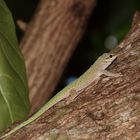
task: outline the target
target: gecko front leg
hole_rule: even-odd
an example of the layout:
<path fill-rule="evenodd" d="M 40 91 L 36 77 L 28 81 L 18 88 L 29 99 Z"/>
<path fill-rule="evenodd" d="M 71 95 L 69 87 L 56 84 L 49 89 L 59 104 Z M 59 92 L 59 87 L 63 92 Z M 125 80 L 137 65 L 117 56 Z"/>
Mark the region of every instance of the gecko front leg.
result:
<path fill-rule="evenodd" d="M 105 70 L 104 69 L 102 73 L 107 76 L 110 77 L 119 77 L 123 75 L 120 73 L 113 73 L 109 71 Z"/>

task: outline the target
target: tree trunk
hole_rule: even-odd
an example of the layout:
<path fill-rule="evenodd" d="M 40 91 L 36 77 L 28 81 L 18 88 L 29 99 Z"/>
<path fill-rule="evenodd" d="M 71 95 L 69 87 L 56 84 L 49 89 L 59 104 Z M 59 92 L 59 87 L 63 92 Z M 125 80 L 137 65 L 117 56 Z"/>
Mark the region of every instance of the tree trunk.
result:
<path fill-rule="evenodd" d="M 115 48 L 114 53 L 118 56 L 117 60 L 107 69 L 115 73 L 120 73 L 123 75 L 121 77 L 113 78 L 102 76 L 98 83 L 96 85 L 92 83 L 91 86 L 87 87 L 74 101 L 69 104 L 64 106 L 63 101 L 60 102 L 45 113 L 35 121 L 27 126 L 21 129 L 8 138 L 8 140 L 24 140 L 22 139 L 31 140 L 51 140 L 53 139 L 58 140 L 62 139 L 69 140 L 128 140 L 136 140 L 140 139 L 140 101 L 140 38 L 140 14 L 137 12 L 134 17 L 133 26 L 129 33 L 123 41 Z"/>
<path fill-rule="evenodd" d="M 87 24 L 87 20 L 95 5 L 95 0 L 50 0 L 41 0 L 38 7 L 34 17 L 33 18 L 27 29 L 27 31 L 21 43 L 22 52 L 23 52 L 25 59 L 28 73 L 30 93 L 31 108 L 31 112 L 33 112 L 51 97 L 54 90 L 58 82 L 69 59 L 76 47 L 78 43 L 81 38 Z"/>

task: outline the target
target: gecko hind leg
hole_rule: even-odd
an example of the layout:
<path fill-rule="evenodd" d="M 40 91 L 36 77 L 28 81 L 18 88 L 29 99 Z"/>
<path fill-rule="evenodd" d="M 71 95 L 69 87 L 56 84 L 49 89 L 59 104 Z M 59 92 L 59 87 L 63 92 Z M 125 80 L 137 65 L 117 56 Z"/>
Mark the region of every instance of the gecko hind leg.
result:
<path fill-rule="evenodd" d="M 79 95 L 77 91 L 75 89 L 71 89 L 70 92 L 70 94 L 67 99 L 66 104 L 71 104 L 69 103 L 73 102 L 74 99 Z"/>

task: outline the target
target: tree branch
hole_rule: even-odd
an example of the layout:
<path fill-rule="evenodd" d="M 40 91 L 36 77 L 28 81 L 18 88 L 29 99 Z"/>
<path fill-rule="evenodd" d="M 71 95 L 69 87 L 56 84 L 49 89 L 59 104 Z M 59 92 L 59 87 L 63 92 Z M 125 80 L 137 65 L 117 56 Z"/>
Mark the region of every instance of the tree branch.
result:
<path fill-rule="evenodd" d="M 76 47 L 83 34 L 84 31 L 87 24 L 87 20 L 89 16 L 95 5 L 95 0 L 50 0 L 41 0 L 38 7 L 34 17 L 33 18 L 27 29 L 27 31 L 21 43 L 21 47 L 25 58 L 28 74 L 30 91 L 30 99 L 32 108 L 32 112 L 33 112 L 51 97 L 54 90 L 58 82 L 69 59 Z"/>

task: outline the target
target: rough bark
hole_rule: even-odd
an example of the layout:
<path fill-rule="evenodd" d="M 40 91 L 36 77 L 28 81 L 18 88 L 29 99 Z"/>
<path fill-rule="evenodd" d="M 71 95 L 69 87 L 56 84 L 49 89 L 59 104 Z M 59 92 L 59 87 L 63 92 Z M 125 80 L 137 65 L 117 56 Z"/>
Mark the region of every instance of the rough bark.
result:
<path fill-rule="evenodd" d="M 88 18 L 95 5 L 95 0 L 50 0 L 41 0 L 38 7 L 34 17 L 33 18 L 27 29 L 27 31 L 21 43 L 21 47 L 25 58 L 28 74 L 29 82 L 30 94 L 30 98 L 32 110 L 31 112 L 33 112 L 40 106 L 49 99 L 53 92 L 58 82 L 69 59 L 77 45 L 78 42 L 81 38 L 86 26 Z"/>
<path fill-rule="evenodd" d="M 63 102 L 59 102 L 58 104 L 42 115 L 39 119 L 18 131 L 10 137 L 9 136 L 8 140 L 24 140 L 22 139 L 31 140 L 50 140 L 54 139 L 58 140 L 62 139 L 67 140 L 136 140 L 140 139 L 140 76 L 140 18 L 139 13 L 136 13 L 133 22 L 133 26 L 128 34 L 122 42 L 116 47 L 114 51 L 118 56 L 118 59 L 107 69 L 115 73 L 121 72 L 123 76 L 116 78 L 110 78 L 103 75 L 100 80 L 96 85 L 92 84 L 83 91 L 74 101 L 67 105 L 63 107 Z"/>

